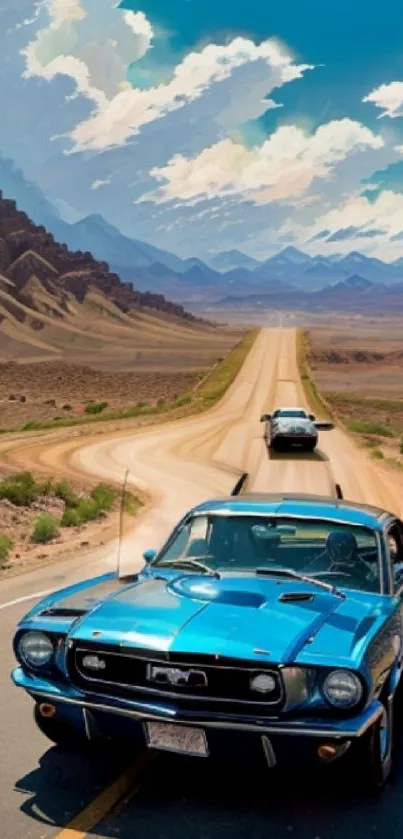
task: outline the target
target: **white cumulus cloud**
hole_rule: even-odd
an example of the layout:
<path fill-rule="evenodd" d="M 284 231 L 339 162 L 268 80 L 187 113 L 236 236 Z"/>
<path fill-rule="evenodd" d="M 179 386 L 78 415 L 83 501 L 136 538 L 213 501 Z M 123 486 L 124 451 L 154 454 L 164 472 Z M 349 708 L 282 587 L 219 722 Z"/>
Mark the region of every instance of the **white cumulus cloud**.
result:
<path fill-rule="evenodd" d="M 111 183 L 111 179 L 97 179 L 92 183 L 91 187 L 91 191 L 95 191 Z"/>
<path fill-rule="evenodd" d="M 277 241 L 286 235 L 290 236 L 309 252 L 321 253 L 325 256 L 334 252 L 347 253 L 354 249 L 362 250 L 387 261 L 400 256 L 402 243 L 400 235 L 403 231 L 403 194 L 384 189 L 374 200 L 369 200 L 368 197 L 358 192 L 345 198 L 338 207 L 331 208 L 326 212 L 318 215 L 312 224 L 298 223 L 291 218 L 285 221 L 277 231 Z M 336 241 L 325 241 L 334 233 L 350 229 L 355 231 L 352 237 L 341 238 Z M 376 235 L 369 237 L 365 234 L 376 230 Z M 326 230 L 326 237 L 319 237 Z"/>
<path fill-rule="evenodd" d="M 263 62 L 267 68 L 265 83 L 266 97 L 275 89 L 302 76 L 309 65 L 298 65 L 279 43 L 271 38 L 258 45 L 241 36 L 224 45 L 209 44 L 199 51 L 190 53 L 177 65 L 169 82 L 147 89 L 123 89 L 105 105 L 100 105 L 97 113 L 77 126 L 71 134 L 74 144 L 74 150 L 99 149 L 122 144 L 143 126 L 199 98 L 212 85 L 229 78 L 237 69 L 254 62 Z M 268 100 L 261 112 L 276 104 Z"/>
<path fill-rule="evenodd" d="M 378 108 L 382 110 L 379 119 L 386 116 L 392 118 L 403 117 L 403 81 L 394 81 L 388 84 L 383 84 L 368 94 L 363 100 L 363 102 L 373 103 Z"/>
<path fill-rule="evenodd" d="M 162 184 L 155 193 L 144 196 L 141 200 L 154 200 L 161 202 L 177 199 L 186 201 L 232 195 L 261 204 L 277 201 L 290 201 L 304 194 L 315 179 L 328 177 L 337 163 L 353 153 L 367 148 L 380 149 L 384 143 L 383 139 L 359 123 L 347 118 L 330 122 L 321 126 L 311 135 L 292 125 L 279 127 L 262 145 L 250 148 L 226 138 L 192 158 L 177 154 L 165 166 L 152 169 L 150 174 Z"/>
<path fill-rule="evenodd" d="M 365 195 L 356 195 L 344 202 L 341 207 L 333 209 L 319 219 L 313 229 L 313 234 L 325 229 L 333 232 L 350 227 L 367 229 L 374 228 L 383 230 L 388 237 L 399 233 L 403 228 L 403 194 L 394 192 L 390 190 L 384 190 L 372 202 Z"/>
<path fill-rule="evenodd" d="M 49 21 L 48 25 L 37 32 L 36 36 L 23 51 L 26 62 L 24 78 L 40 77 L 49 82 L 59 75 L 69 77 L 74 83 L 74 96 L 81 94 L 92 100 L 97 110 L 107 108 L 109 102 L 126 84 L 126 74 L 129 63 L 142 57 L 150 46 L 153 32 L 150 23 L 142 12 L 136 13 L 119 9 L 112 0 L 44 0 L 38 6 L 47 10 Z"/>

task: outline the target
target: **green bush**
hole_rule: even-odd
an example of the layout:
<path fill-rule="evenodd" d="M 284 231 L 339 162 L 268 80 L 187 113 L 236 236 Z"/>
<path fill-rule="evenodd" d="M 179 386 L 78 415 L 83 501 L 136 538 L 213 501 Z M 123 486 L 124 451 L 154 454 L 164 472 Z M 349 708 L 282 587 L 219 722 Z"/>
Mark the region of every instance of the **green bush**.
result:
<path fill-rule="evenodd" d="M 68 507 L 73 507 L 78 503 L 78 499 L 71 486 L 69 482 L 65 479 L 61 479 L 54 488 L 55 496 L 60 499 L 63 500 Z"/>
<path fill-rule="evenodd" d="M 31 472 L 23 472 L 9 477 L 0 482 L 0 498 L 6 499 L 17 506 L 30 506 L 36 499 L 38 495 L 38 490 Z"/>
<path fill-rule="evenodd" d="M 106 485 L 100 483 L 92 490 L 91 495 L 91 499 L 97 504 L 98 508 L 102 511 L 111 509 L 115 503 L 117 494 L 116 491 Z"/>
<path fill-rule="evenodd" d="M 97 414 L 102 413 L 107 406 L 108 406 L 108 402 L 90 402 L 86 405 L 85 409 L 85 413 L 90 414 Z"/>
<path fill-rule="evenodd" d="M 84 523 L 88 521 L 95 520 L 101 516 L 102 511 L 95 500 L 91 498 L 87 499 L 84 498 L 79 501 L 76 508 L 75 508 L 78 515 L 79 521 L 80 523 Z"/>
<path fill-rule="evenodd" d="M 59 534 L 58 524 L 55 518 L 49 513 L 41 513 L 35 521 L 32 537 L 32 541 L 36 544 L 45 544 L 56 538 Z"/>
<path fill-rule="evenodd" d="M 36 484 L 38 495 L 49 496 L 53 491 L 54 493 L 54 488 L 52 479 L 47 479 L 44 481 Z"/>
<path fill-rule="evenodd" d="M 13 545 L 12 541 L 8 535 L 4 534 L 0 534 L 0 567 L 3 568 L 6 566 L 8 560 L 9 552 Z"/>
<path fill-rule="evenodd" d="M 80 525 L 81 523 L 80 517 L 77 509 L 73 507 L 67 507 L 65 510 L 61 519 L 61 527 L 75 527 Z"/>

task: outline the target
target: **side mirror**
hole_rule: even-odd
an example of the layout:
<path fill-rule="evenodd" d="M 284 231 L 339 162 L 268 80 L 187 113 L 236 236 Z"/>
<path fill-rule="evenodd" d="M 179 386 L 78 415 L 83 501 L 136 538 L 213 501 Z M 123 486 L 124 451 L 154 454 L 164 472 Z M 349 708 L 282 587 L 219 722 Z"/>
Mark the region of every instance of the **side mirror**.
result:
<path fill-rule="evenodd" d="M 331 422 L 324 421 L 322 422 L 318 421 L 314 423 L 317 430 L 330 430 L 334 429 L 334 424 Z"/>
<path fill-rule="evenodd" d="M 263 414 L 260 418 L 260 422 L 265 422 L 271 420 L 271 414 Z"/>
<path fill-rule="evenodd" d="M 143 554 L 143 558 L 145 559 L 146 563 L 151 563 L 153 559 L 154 559 L 157 553 L 158 552 L 154 549 L 147 549 Z"/>
<path fill-rule="evenodd" d="M 316 419 L 315 415 L 311 414 L 309 414 L 308 417 L 311 421 L 315 421 Z"/>

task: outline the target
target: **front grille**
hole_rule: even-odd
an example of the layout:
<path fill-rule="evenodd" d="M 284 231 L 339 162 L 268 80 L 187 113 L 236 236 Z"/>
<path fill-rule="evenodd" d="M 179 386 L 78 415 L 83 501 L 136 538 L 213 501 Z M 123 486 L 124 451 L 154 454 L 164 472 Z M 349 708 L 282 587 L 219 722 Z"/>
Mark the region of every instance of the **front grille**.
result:
<path fill-rule="evenodd" d="M 228 712 L 273 715 L 279 712 L 283 703 L 283 689 L 280 671 L 264 664 L 251 667 L 250 662 L 227 659 L 217 659 L 213 656 L 162 653 L 148 650 L 124 650 L 120 648 L 89 644 L 82 645 L 78 642 L 69 649 L 67 662 L 70 678 L 74 684 L 86 692 L 106 693 L 111 696 L 147 700 L 158 697 L 171 700 L 184 709 L 224 710 Z M 162 683 L 150 680 L 150 667 L 173 668 L 181 673 L 194 670 L 186 684 Z M 274 688 L 267 694 L 262 694 L 250 689 L 250 679 L 259 673 L 266 673 L 274 678 Z M 102 671 L 92 672 L 82 664 L 86 655 L 98 655 L 106 665 Z"/>

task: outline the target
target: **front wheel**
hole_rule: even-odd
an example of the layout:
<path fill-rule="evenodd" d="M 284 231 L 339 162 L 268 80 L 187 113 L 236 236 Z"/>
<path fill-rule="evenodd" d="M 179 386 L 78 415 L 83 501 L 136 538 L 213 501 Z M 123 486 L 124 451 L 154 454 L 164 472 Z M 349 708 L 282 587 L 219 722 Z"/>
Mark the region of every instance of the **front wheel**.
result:
<path fill-rule="evenodd" d="M 377 721 L 363 736 L 358 746 L 356 755 L 358 775 L 364 783 L 366 788 L 374 792 L 382 790 L 391 773 L 392 765 L 393 731 L 393 706 L 391 702 L 384 705 L 382 715 Z"/>

